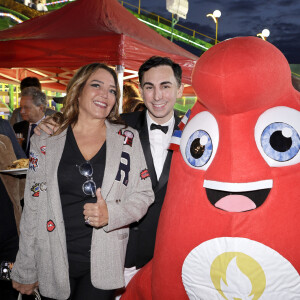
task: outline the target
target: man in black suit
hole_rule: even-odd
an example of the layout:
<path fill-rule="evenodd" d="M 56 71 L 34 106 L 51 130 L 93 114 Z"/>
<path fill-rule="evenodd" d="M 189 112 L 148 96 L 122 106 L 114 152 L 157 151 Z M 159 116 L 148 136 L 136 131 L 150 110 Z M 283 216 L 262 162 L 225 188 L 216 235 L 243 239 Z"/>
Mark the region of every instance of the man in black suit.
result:
<path fill-rule="evenodd" d="M 30 142 L 30 137 L 32 136 L 34 128 L 38 125 L 45 116 L 45 111 L 47 103 L 46 102 L 46 96 L 39 88 L 35 87 L 28 87 L 23 89 L 21 93 L 21 97 L 20 106 L 21 110 L 20 112 L 22 117 L 24 121 L 19 122 L 14 124 L 13 128 L 16 134 L 22 134 L 24 139 L 22 143 L 22 147 L 28 158 L 29 154 Z"/>
<path fill-rule="evenodd" d="M 139 70 L 139 80 L 140 84 L 139 89 L 147 109 L 141 112 L 140 111 L 121 115 L 128 125 L 138 130 L 145 157 L 152 182 L 152 186 L 155 194 L 155 201 L 149 208 L 147 213 L 142 220 L 131 225 L 125 265 L 125 277 L 126 283 L 132 278 L 137 271 L 152 259 L 154 251 L 157 226 L 160 213 L 166 192 L 172 155 L 172 151 L 168 150 L 170 140 L 174 130 L 177 129 L 180 119 L 176 115 L 173 108 L 177 98 L 182 97 L 183 85 L 181 81 L 182 73 L 181 67 L 168 58 L 164 57 L 152 57 L 143 63 Z"/>

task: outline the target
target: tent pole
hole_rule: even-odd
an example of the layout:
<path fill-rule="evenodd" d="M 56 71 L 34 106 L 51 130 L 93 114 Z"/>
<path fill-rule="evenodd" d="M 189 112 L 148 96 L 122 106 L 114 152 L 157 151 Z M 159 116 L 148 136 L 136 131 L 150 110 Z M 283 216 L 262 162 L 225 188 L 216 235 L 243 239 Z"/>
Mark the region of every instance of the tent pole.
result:
<path fill-rule="evenodd" d="M 123 102 L 123 83 L 124 71 L 124 67 L 121 65 L 117 65 L 116 67 L 117 77 L 118 75 L 118 80 L 120 88 L 120 92 L 119 107 L 119 113 L 121 114 L 123 110 L 122 108 Z"/>

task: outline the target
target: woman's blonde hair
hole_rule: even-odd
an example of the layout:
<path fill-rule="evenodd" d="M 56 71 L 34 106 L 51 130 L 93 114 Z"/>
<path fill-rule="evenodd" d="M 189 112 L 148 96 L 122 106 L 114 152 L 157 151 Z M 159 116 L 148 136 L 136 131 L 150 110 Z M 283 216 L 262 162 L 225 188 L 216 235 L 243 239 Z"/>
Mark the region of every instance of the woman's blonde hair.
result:
<path fill-rule="evenodd" d="M 59 125 L 59 129 L 54 134 L 58 134 L 64 130 L 70 125 L 76 124 L 78 120 L 79 110 L 79 103 L 78 99 L 89 77 L 99 69 L 103 69 L 110 73 L 113 77 L 116 88 L 116 101 L 112 109 L 107 117 L 107 120 L 113 123 L 124 124 L 119 115 L 119 108 L 120 90 L 117 75 L 115 71 L 111 68 L 105 64 L 101 63 L 91 63 L 80 68 L 69 82 L 67 86 L 67 95 L 64 100 L 64 110 L 62 114 L 58 113 L 53 116 L 53 120 Z"/>

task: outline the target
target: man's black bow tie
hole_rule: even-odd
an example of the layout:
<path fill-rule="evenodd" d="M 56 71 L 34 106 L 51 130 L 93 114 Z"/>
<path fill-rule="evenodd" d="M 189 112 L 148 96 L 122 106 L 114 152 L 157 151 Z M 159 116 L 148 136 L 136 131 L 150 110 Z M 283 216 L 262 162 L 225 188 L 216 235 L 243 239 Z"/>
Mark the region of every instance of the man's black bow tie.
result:
<path fill-rule="evenodd" d="M 168 131 L 168 126 L 163 126 L 156 124 L 152 123 L 150 126 L 150 130 L 154 130 L 156 129 L 160 130 L 166 134 Z"/>

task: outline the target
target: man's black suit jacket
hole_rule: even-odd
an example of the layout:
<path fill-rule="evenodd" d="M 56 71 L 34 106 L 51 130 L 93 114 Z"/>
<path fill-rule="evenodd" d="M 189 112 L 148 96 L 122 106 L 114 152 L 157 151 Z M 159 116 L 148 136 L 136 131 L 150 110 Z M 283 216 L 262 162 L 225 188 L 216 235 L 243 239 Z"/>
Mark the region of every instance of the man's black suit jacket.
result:
<path fill-rule="evenodd" d="M 141 268 L 152 259 L 154 252 L 156 234 L 159 216 L 163 203 L 166 192 L 172 155 L 172 151 L 169 150 L 164 165 L 159 181 L 157 179 L 156 173 L 151 152 L 147 125 L 146 110 L 141 111 L 120 115 L 126 124 L 132 127 L 138 131 L 152 183 L 152 187 L 155 194 L 155 201 L 149 208 L 146 215 L 138 222 L 130 225 L 130 232 L 126 255 L 125 267 L 129 268 L 130 267 L 136 266 L 136 268 Z M 177 127 L 181 119 L 175 114 L 175 129 L 179 129 Z"/>
<path fill-rule="evenodd" d="M 13 128 L 16 134 L 18 133 L 22 133 L 24 139 L 22 143 L 22 147 L 25 153 L 26 153 L 27 143 L 28 136 L 29 122 L 27 121 L 20 121 L 22 122 L 15 123 L 13 126 Z"/>

